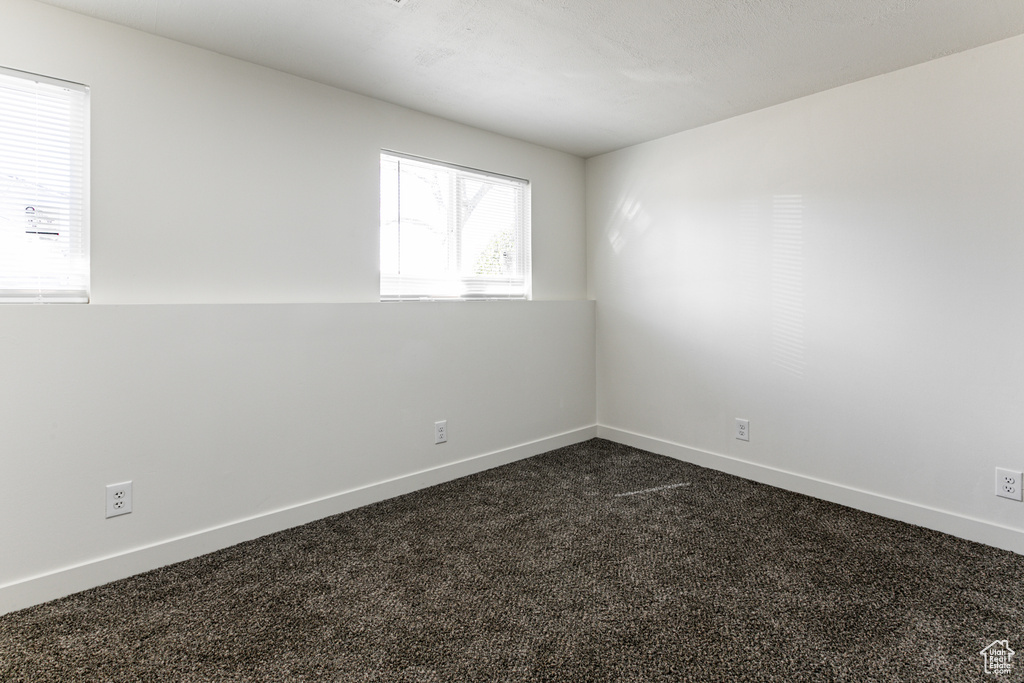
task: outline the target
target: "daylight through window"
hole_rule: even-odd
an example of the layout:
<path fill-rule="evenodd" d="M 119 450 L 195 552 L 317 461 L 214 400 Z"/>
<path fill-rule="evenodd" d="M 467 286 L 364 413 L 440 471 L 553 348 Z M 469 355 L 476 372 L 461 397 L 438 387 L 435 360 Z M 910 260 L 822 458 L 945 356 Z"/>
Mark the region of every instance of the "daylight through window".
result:
<path fill-rule="evenodd" d="M 88 302 L 89 296 L 89 269 L 87 192 L 88 144 L 88 89 L 84 86 L 0 68 L 0 301 Z"/>
<path fill-rule="evenodd" d="M 419 299 L 483 299 L 496 298 L 525 299 L 530 297 L 530 208 L 529 183 L 524 180 L 383 152 L 381 159 L 380 267 L 382 300 Z"/>

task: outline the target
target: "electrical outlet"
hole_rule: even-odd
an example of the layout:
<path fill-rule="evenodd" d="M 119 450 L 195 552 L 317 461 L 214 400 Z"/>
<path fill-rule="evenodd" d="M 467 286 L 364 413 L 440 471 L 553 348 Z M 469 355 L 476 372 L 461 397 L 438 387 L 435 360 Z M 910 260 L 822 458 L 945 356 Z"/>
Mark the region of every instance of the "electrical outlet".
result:
<path fill-rule="evenodd" d="M 127 514 L 132 512 L 132 482 L 129 481 L 118 484 L 106 485 L 106 517 L 109 518 L 122 515 Z"/>
<path fill-rule="evenodd" d="M 1000 468 L 996 468 L 995 495 L 1017 501 L 1023 501 L 1021 482 L 1022 474 L 1020 471 L 1016 471 Z"/>
<path fill-rule="evenodd" d="M 447 443 L 447 421 L 445 420 L 435 422 L 434 428 L 435 440 L 435 444 Z"/>
<path fill-rule="evenodd" d="M 748 441 L 750 440 L 749 435 L 749 420 L 737 418 L 736 421 L 736 431 L 735 438 L 739 440 Z"/>

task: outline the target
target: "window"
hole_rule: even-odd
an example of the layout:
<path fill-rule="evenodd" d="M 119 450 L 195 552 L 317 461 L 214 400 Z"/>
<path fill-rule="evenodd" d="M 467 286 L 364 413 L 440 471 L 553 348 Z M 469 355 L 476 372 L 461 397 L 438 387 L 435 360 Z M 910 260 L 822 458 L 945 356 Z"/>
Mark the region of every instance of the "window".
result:
<path fill-rule="evenodd" d="M 530 190 L 528 181 L 391 153 L 381 153 L 381 197 L 380 238 L 381 300 L 426 299 L 527 299 L 530 295 Z"/>
<path fill-rule="evenodd" d="M 89 295 L 88 200 L 87 182 L 88 154 L 88 90 L 85 86 L 0 68 L 0 301 L 88 302 Z"/>

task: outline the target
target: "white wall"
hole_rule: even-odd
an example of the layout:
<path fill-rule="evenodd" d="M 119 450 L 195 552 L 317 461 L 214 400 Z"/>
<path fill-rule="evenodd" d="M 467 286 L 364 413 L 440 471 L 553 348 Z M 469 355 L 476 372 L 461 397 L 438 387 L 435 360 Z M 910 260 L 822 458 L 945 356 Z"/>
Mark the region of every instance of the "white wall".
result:
<path fill-rule="evenodd" d="M 590 293 L 597 301 L 599 433 L 707 465 L 1024 552 L 1024 505 L 994 497 L 994 467 L 1024 468 L 1024 433 L 1016 426 L 1024 408 L 1024 152 L 1024 37 L 1019 37 L 587 161 L 587 208 Z M 751 420 L 749 444 L 732 437 L 737 416 Z"/>
<path fill-rule="evenodd" d="M 92 99 L 92 303 L 86 306 L 5 306 L 0 309 L 0 549 L 0 613 L 347 508 L 588 437 L 595 422 L 593 303 L 585 300 L 584 163 L 578 158 L 445 121 L 26 0 L 4 0 L 0 37 L 0 65 L 88 84 Z M 534 301 L 454 304 L 379 304 L 378 299 L 378 153 L 383 147 L 527 178 L 533 182 Z M 135 512 L 112 520 L 103 519 L 103 486 L 126 479 L 135 481 Z M 433 420 L 449 419 L 450 443 L 433 446 Z"/>

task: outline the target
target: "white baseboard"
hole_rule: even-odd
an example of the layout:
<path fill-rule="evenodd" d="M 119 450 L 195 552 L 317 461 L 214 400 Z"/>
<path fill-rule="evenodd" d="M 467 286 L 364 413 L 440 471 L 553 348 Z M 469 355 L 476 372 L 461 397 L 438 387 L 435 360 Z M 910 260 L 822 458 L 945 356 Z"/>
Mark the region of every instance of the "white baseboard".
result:
<path fill-rule="evenodd" d="M 596 428 L 598 437 L 744 478 L 911 524 L 1018 553 L 1024 555 L 1024 532 L 949 511 L 928 507 L 902 500 L 727 456 L 697 449 L 607 426 L 600 425 Z"/>
<path fill-rule="evenodd" d="M 234 522 L 82 563 L 0 586 L 0 614 L 4 614 L 217 550 L 326 517 L 516 461 L 593 438 L 597 435 L 597 426 L 592 426 L 428 469 Z"/>

